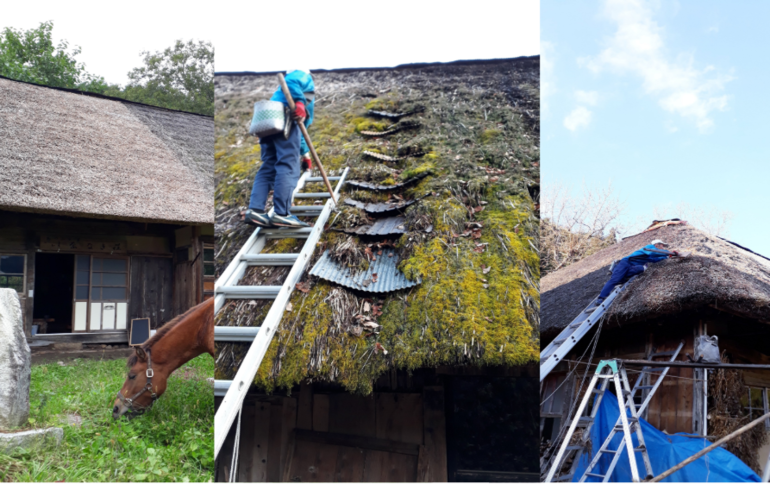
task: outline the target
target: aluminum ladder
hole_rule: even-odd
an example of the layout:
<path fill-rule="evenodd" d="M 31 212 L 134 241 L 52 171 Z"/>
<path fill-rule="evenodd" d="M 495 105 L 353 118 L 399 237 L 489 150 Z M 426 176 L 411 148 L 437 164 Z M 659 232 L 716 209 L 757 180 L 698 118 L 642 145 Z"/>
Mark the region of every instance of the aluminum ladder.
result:
<path fill-rule="evenodd" d="M 641 390 L 643 402 L 637 407 L 637 415 L 642 416 L 658 388 L 669 371 L 670 367 L 643 367 L 635 382 L 630 395 L 630 401 L 635 403 L 637 391 Z M 569 445 L 562 460 L 569 458 L 569 454 L 574 453 L 572 464 L 567 472 L 556 477 L 555 481 L 572 481 L 580 460 L 586 449 L 595 415 L 601 400 L 594 403 L 591 417 L 584 417 L 585 421 L 589 423 L 585 428 L 582 438 L 577 444 Z M 595 467 L 603 453 L 603 449 L 607 449 L 619 429 L 621 422 L 619 417 L 613 429 L 592 461 L 585 471 L 589 472 Z M 651 361 L 660 357 L 669 357 L 669 362 L 675 362 L 685 344 L 683 340 L 674 351 L 653 352 L 646 358 Z M 621 449 L 615 449 L 616 453 L 606 475 L 608 479 L 618 462 L 621 452 L 616 452 Z M 657 380 L 653 385 L 649 385 L 648 377 L 659 373 Z M 585 482 L 585 473 L 579 482 Z"/>
<path fill-rule="evenodd" d="M 273 299 L 272 304 L 260 327 L 215 327 L 215 341 L 226 342 L 252 342 L 233 381 L 215 380 L 215 395 L 224 397 L 215 416 L 215 458 L 217 458 L 230 429 L 241 409 L 244 399 L 281 320 L 287 304 L 296 284 L 301 278 L 320 238 L 326 223 L 334 207 L 334 202 L 328 193 L 299 193 L 307 183 L 324 181 L 319 177 L 310 177 L 310 172 L 305 172 L 300 178 L 291 198 L 327 198 L 325 205 L 292 206 L 291 213 L 295 215 L 317 217 L 312 228 L 256 228 L 252 234 L 215 283 L 215 313 L 221 309 L 227 299 Z M 237 286 L 249 266 L 292 266 L 282 286 Z M 298 254 L 261 254 L 267 240 L 276 238 L 306 238 L 305 244 Z M 337 199 L 350 169 L 346 167 L 340 176 L 327 178 L 331 181 L 337 181 L 334 192 Z"/>
<path fill-rule="evenodd" d="M 542 382 L 550 373 L 602 317 L 618 295 L 634 280 L 636 275 L 622 285 L 618 285 L 602 303 L 599 307 L 592 312 L 586 312 L 596 305 L 596 298 L 540 353 L 540 381 Z"/>
<path fill-rule="evenodd" d="M 626 371 L 620 360 L 601 360 L 594 374 L 576 415 L 569 428 L 545 481 L 552 482 L 555 475 L 561 467 L 562 461 L 577 426 L 583 421 L 587 423 L 584 430 L 584 435 L 589 433 L 592 426 L 601 401 L 605 394 L 610 380 L 614 382 L 616 395 L 620 411 L 619 424 L 612 430 L 622 430 L 624 438 L 618 450 L 600 449 L 596 454 L 609 453 L 620 454 L 624 445 L 628 454 L 633 482 L 640 482 L 636 461 L 636 452 L 641 452 L 648 479 L 653 476 L 653 471 L 639 422 L 637 407 L 634 402 Z M 597 398 L 591 413 L 591 419 L 587 420 L 582 415 L 588 403 L 592 399 L 594 394 L 598 394 Z M 602 478 L 606 483 L 611 473 L 605 475 L 592 473 L 586 471 L 581 481 L 588 477 Z M 634 448 L 631 434 L 632 430 L 636 434 L 639 446 Z M 603 380 L 597 392 L 596 388 L 598 380 Z M 631 415 L 627 417 L 627 410 Z"/>

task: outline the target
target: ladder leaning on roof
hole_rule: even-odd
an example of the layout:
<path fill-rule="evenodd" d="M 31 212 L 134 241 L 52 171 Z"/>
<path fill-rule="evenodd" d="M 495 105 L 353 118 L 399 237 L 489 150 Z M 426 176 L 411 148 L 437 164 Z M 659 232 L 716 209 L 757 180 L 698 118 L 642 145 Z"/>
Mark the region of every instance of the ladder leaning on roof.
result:
<path fill-rule="evenodd" d="M 302 276 L 334 206 L 329 193 L 299 193 L 306 183 L 319 182 L 322 178 L 313 178 L 306 171 L 300 178 L 291 198 L 329 198 L 323 206 L 292 206 L 291 212 L 296 215 L 317 217 L 313 227 L 307 228 L 256 229 L 215 283 L 215 313 L 221 309 L 227 299 L 270 299 L 274 300 L 260 327 L 215 327 L 215 341 L 240 342 L 252 342 L 244 358 L 233 381 L 221 380 L 215 381 L 215 395 L 224 397 L 215 416 L 215 459 L 219 453 L 233 423 L 240 411 L 245 397 L 280 322 L 291 294 Z M 282 286 L 237 286 L 249 266 L 293 266 Z M 306 242 L 299 254 L 261 254 L 268 238 L 305 238 Z M 337 199 L 350 168 L 345 168 L 340 177 L 328 177 L 332 181 L 337 181 L 334 192 Z"/>
<path fill-rule="evenodd" d="M 636 276 L 634 276 L 622 285 L 618 285 L 599 307 L 592 312 L 586 312 L 595 305 L 597 297 L 540 353 L 540 381 L 542 382 L 546 377 L 563 359 L 601 318 L 616 298 Z"/>

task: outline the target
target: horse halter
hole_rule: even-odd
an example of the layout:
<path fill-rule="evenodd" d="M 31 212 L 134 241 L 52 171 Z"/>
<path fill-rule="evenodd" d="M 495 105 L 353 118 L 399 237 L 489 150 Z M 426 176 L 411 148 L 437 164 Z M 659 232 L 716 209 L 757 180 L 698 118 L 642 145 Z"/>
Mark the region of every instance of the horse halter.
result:
<path fill-rule="evenodd" d="M 138 413 L 142 413 L 150 409 L 157 399 L 157 395 L 152 389 L 152 379 L 154 375 L 154 371 L 152 370 L 151 357 L 151 353 L 149 349 L 146 350 L 147 358 L 147 367 L 146 372 L 147 382 L 145 386 L 137 393 L 132 398 L 125 398 L 119 390 L 116 397 L 132 412 Z M 143 394 L 144 393 L 150 391 L 152 400 L 148 406 L 134 406 L 134 400 Z"/>

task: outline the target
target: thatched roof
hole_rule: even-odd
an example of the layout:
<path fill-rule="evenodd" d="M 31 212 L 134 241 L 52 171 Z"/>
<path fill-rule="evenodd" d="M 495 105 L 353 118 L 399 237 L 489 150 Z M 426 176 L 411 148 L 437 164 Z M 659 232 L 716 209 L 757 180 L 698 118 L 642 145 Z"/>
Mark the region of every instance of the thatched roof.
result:
<path fill-rule="evenodd" d="M 214 222 L 214 191 L 213 168 L 214 125 L 213 118 L 76 92 L 51 88 L 0 78 L 0 209 L 61 214 L 76 216 L 159 222 L 201 224 Z"/>
<path fill-rule="evenodd" d="M 304 289 L 295 291 L 255 381 L 264 389 L 289 388 L 303 380 L 338 382 L 351 391 L 370 393 L 373 382 L 390 370 L 466 366 L 515 366 L 533 363 L 539 357 L 538 304 L 537 210 L 527 188 L 539 184 L 539 57 L 380 69 L 313 71 L 316 88 L 315 120 L 309 131 L 326 171 L 339 173 L 344 166 L 350 167 L 349 179 L 360 183 L 347 185 L 303 279 Z M 217 115 L 215 160 L 217 184 L 215 232 L 218 244 L 217 261 L 219 271 L 229 263 L 252 230 L 239 222 L 240 212 L 245 209 L 259 158 L 259 145 L 247 132 L 255 101 L 269 97 L 278 86 L 274 74 L 216 75 L 215 79 Z M 314 268 L 325 249 L 334 255 L 334 261 L 361 272 L 371 267 L 364 251 L 383 256 L 392 248 L 398 253 L 398 270 L 417 285 L 397 291 L 373 294 L 312 276 Z M 231 300 L 217 314 L 217 326 L 258 326 L 268 309 L 262 301 Z M 247 349 L 244 343 L 217 343 L 216 377 L 231 379 Z M 403 229 L 394 232 L 355 236 L 392 214 L 365 210 L 360 205 L 390 207 L 402 204 Z M 280 285 L 285 278 L 284 268 L 250 267 L 240 284 Z M 393 119 L 383 119 L 381 113 L 414 113 L 400 120 L 420 127 L 392 132 Z M 298 251 L 302 241 L 269 241 L 264 250 L 274 252 Z M 370 319 L 380 327 L 369 334 L 363 322 Z"/>
<path fill-rule="evenodd" d="M 684 259 L 668 259 L 652 265 L 632 283 L 612 306 L 608 315 L 611 321 L 632 323 L 668 315 L 705 309 L 715 309 L 757 321 L 770 323 L 770 260 L 688 225 L 670 225 L 630 237 L 581 261 L 546 276 L 541 280 L 541 332 L 544 342 L 553 338 L 596 297 L 609 277 L 608 268 L 612 261 L 624 257 L 655 239 L 662 239 L 674 250 L 692 251 L 692 255 Z"/>

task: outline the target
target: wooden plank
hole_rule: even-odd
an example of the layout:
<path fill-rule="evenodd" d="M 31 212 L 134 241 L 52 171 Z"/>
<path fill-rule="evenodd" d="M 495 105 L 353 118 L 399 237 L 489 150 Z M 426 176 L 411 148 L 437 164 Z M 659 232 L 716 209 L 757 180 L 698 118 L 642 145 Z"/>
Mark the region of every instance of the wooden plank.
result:
<path fill-rule="evenodd" d="M 312 385 L 302 382 L 299 394 L 299 398 L 297 410 L 297 428 L 301 429 L 312 430 L 313 402 L 313 392 Z"/>
<path fill-rule="evenodd" d="M 378 438 L 410 443 L 423 444 L 423 415 L 422 394 L 416 393 L 377 393 L 376 398 L 376 437 Z"/>
<path fill-rule="evenodd" d="M 355 435 L 372 437 L 376 437 L 376 415 L 374 395 L 370 395 L 366 397 L 344 393 L 329 395 L 330 399 L 329 431 L 335 433 Z"/>
<path fill-rule="evenodd" d="M 250 405 L 244 404 L 241 417 L 241 431 L 238 456 L 237 478 L 239 482 L 246 482 L 251 481 L 250 477 L 252 472 L 253 459 L 250 451 L 256 446 L 255 434 L 252 430 L 254 425 L 255 409 L 254 405 Z"/>
<path fill-rule="evenodd" d="M 381 481 L 388 482 L 415 482 L 417 474 L 417 464 L 418 456 L 388 453 L 384 455 L 382 460 Z"/>
<path fill-rule="evenodd" d="M 287 464 L 287 460 L 290 460 L 291 452 L 294 450 L 290 448 L 290 443 L 293 442 L 293 432 L 296 427 L 297 417 L 297 399 L 290 397 L 285 397 L 282 402 L 281 425 L 280 461 L 280 466 L 281 472 L 288 471 Z"/>
<path fill-rule="evenodd" d="M 386 452 L 375 450 L 367 450 L 365 456 L 365 460 L 363 482 L 383 482 L 386 480 L 383 476 L 383 461 L 387 455 Z"/>
<path fill-rule="evenodd" d="M 99 333 L 65 333 L 43 334 L 29 337 L 28 342 L 41 341 L 50 341 L 56 343 L 119 343 L 128 344 L 128 331 L 124 330 Z"/>
<path fill-rule="evenodd" d="M 367 451 L 363 449 L 355 447 L 339 446 L 339 451 L 337 459 L 335 472 L 333 482 L 362 482 L 364 477 L 365 455 Z"/>
<path fill-rule="evenodd" d="M 269 442 L 267 452 L 267 482 L 277 482 L 281 479 L 282 431 L 282 419 L 283 407 L 282 403 L 272 403 L 270 410 Z"/>
<path fill-rule="evenodd" d="M 291 476 L 291 470 L 293 462 L 293 458 L 296 448 L 295 430 L 292 430 L 289 434 L 289 439 L 287 443 L 285 448 L 286 452 L 286 457 L 282 471 L 282 482 L 288 482 L 292 481 Z"/>
<path fill-rule="evenodd" d="M 312 430 L 316 431 L 325 432 L 329 430 L 329 395 L 325 394 L 315 394 L 313 400 Z"/>
<path fill-rule="evenodd" d="M 319 446 L 315 456 L 314 466 L 314 472 L 310 481 L 315 482 L 333 482 L 335 474 L 339 451 L 340 447 L 335 445 L 329 445 L 319 444 Z"/>
<path fill-rule="evenodd" d="M 419 445 L 377 438 L 345 434 L 325 432 L 317 432 L 300 429 L 295 429 L 295 439 L 298 441 L 304 441 L 315 442 L 330 445 L 336 445 L 352 447 L 357 447 L 365 449 L 417 456 L 419 452 Z"/>
<path fill-rule="evenodd" d="M 448 478 L 447 465 L 446 424 L 444 405 L 444 390 L 442 386 L 426 386 L 423 391 L 424 429 L 424 444 L 426 448 L 429 462 L 428 481 L 435 482 L 447 482 Z"/>
<path fill-rule="evenodd" d="M 427 482 L 429 475 L 429 461 L 426 448 L 424 445 L 420 445 L 417 464 L 417 471 L 416 475 L 415 482 Z"/>
<path fill-rule="evenodd" d="M 251 472 L 248 481 L 253 482 L 267 482 L 267 461 L 269 446 L 269 437 L 271 404 L 263 402 L 257 402 L 254 406 L 254 421 L 252 429 L 254 436 L 253 440 L 254 444 L 250 452 L 252 461 L 251 466 Z M 248 449 L 242 449 L 242 455 L 246 450 L 246 455 L 249 454 Z"/>

